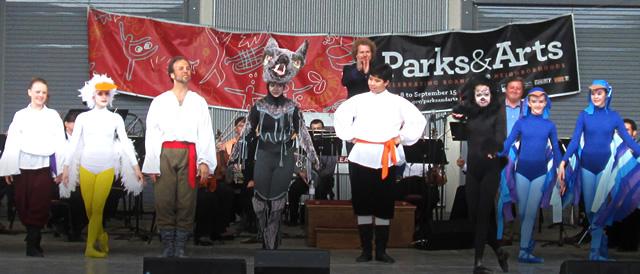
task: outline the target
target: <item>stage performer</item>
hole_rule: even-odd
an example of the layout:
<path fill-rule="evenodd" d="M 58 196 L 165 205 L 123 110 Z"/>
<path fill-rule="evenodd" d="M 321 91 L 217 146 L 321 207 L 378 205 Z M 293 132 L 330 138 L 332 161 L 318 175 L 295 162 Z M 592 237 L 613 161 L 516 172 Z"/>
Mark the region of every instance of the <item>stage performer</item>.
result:
<path fill-rule="evenodd" d="M 209 175 L 213 174 L 216 166 L 215 143 L 210 113 L 205 99 L 188 88 L 192 72 L 191 65 L 185 57 L 176 56 L 168 63 L 168 74 L 173 84 L 172 88 L 153 99 L 147 115 L 145 144 L 146 154 L 142 172 L 149 175 L 154 184 L 154 193 L 157 225 L 164 248 L 162 253 L 162 257 L 185 257 L 185 245 L 193 228 L 197 191 L 196 174 L 200 175 L 200 183 L 204 184 Z"/>
<path fill-rule="evenodd" d="M 46 103 L 49 95 L 47 82 L 41 78 L 32 78 L 27 93 L 31 100 L 27 107 L 16 112 L 8 130 L 4 153 L 0 159 L 0 176 L 5 176 L 6 184 L 14 184 L 16 210 L 20 219 L 27 231 L 26 240 L 26 255 L 34 257 L 44 257 L 41 245 L 41 229 L 47 224 L 52 196 L 52 189 L 54 185 L 53 177 L 57 176 L 57 171 L 62 171 L 61 165 L 57 165 L 56 156 L 60 157 L 64 152 L 65 141 L 63 124 L 59 114 L 55 110 L 47 108 Z"/>
<path fill-rule="evenodd" d="M 475 237 L 474 244 L 475 248 L 474 273 L 492 273 L 491 269 L 484 266 L 482 262 L 485 244 L 489 244 L 496 254 L 500 266 L 504 272 L 508 272 L 508 253 L 500 247 L 496 235 L 495 205 L 494 201 L 498 188 L 503 162 L 497 155 L 505 139 L 506 132 L 505 117 L 496 96 L 496 91 L 491 82 L 482 76 L 476 76 L 467 87 L 462 102 L 453 109 L 453 117 L 462 120 L 466 120 L 466 125 L 469 132 L 466 181 L 466 194 L 469 214 L 472 224 L 475 228 Z"/>
<path fill-rule="evenodd" d="M 294 153 L 296 145 L 301 146 L 309 160 L 307 170 L 311 170 L 310 164 L 318 165 L 318 160 L 300 110 L 295 102 L 285 97 L 284 93 L 287 85 L 304 65 L 308 44 L 306 40 L 295 52 L 279 47 L 275 39 L 270 38 L 265 48 L 263 71 L 263 77 L 268 91 L 265 97 L 257 101 L 251 109 L 247 117 L 247 121 L 241 137 L 232 154 L 232 159 L 240 159 L 245 169 L 245 177 L 249 186 L 254 185 L 254 196 L 252 200 L 254 210 L 258 219 L 259 230 L 262 236 L 264 249 L 277 249 L 280 241 L 280 231 L 281 219 L 286 201 L 288 187 L 291 182 L 295 164 Z M 252 156 L 248 151 L 255 151 Z"/>
<path fill-rule="evenodd" d="M 604 232 L 604 226 L 610 225 L 612 221 L 620 220 L 637 208 L 640 191 L 638 191 L 638 179 L 632 173 L 640 173 L 640 167 L 637 162 L 637 158 L 640 152 L 640 147 L 626 131 L 623 121 L 617 112 L 610 108 L 613 88 L 606 80 L 594 80 L 589 88 L 588 105 L 578 116 L 572 139 L 560 164 L 558 175 L 564 188 L 565 179 L 569 197 L 577 204 L 581 191 L 585 205 L 585 209 L 590 226 L 591 239 L 590 260 L 608 260 L 607 237 Z M 633 152 L 631 156 L 627 147 Z"/>
<path fill-rule="evenodd" d="M 401 148 L 396 149 L 397 144 L 410 145 L 418 141 L 423 134 L 426 123 L 426 119 L 412 103 L 397 95 L 391 93 L 386 89 L 392 78 L 392 68 L 387 64 L 382 64 L 371 68 L 368 80 L 369 92 L 359 94 L 342 103 L 335 113 L 334 118 L 334 124 L 337 136 L 341 139 L 355 144 L 348 157 L 349 161 L 350 177 L 353 209 L 356 216 L 361 243 L 362 251 L 361 255 L 355 259 L 358 263 L 372 260 L 372 244 L 375 222 L 375 260 L 391 264 L 395 260 L 386 253 L 386 248 L 389 237 L 389 225 L 394 213 L 394 181 L 398 162 L 403 162 Z"/>
<path fill-rule="evenodd" d="M 74 130 L 64 161 L 64 167 L 60 197 L 70 197 L 70 192 L 75 190 L 79 180 L 82 197 L 89 222 L 85 252 L 86 257 L 105 258 L 109 250 L 108 236 L 103 227 L 103 210 L 108 197 L 116 174 L 120 177 L 127 191 L 138 195 L 142 190 L 143 176 L 138 165 L 133 144 L 127 136 L 122 117 L 118 114 L 108 110 L 106 106 L 111 106 L 117 87 L 108 75 L 94 74 L 92 78 L 79 90 L 81 99 L 91 110 L 78 115 L 75 121 Z"/>
<path fill-rule="evenodd" d="M 518 257 L 518 262 L 529 263 L 542 263 L 543 259 L 532 255 L 535 244 L 532 238 L 533 230 L 539 207 L 549 206 L 551 193 L 556 184 L 556 169 L 562 156 L 558 146 L 557 132 L 555 124 L 549 119 L 551 102 L 545 91 L 539 87 L 535 87 L 528 91 L 526 102 L 523 106 L 523 117 L 517 120 L 504 144 L 504 149 L 499 156 L 510 156 L 511 160 L 506 168 L 506 175 L 500 185 L 501 193 L 508 193 L 511 201 L 517 201 L 519 217 L 521 222 L 521 228 L 520 249 Z M 510 210 L 512 202 L 499 203 L 498 208 L 499 212 L 506 206 Z M 551 158 L 554 164 L 548 169 L 548 163 Z M 499 228 L 497 236 L 503 236 Z M 498 226 L 502 225 L 502 221 L 498 219 Z M 515 141 L 519 141 L 519 145 L 514 145 Z"/>

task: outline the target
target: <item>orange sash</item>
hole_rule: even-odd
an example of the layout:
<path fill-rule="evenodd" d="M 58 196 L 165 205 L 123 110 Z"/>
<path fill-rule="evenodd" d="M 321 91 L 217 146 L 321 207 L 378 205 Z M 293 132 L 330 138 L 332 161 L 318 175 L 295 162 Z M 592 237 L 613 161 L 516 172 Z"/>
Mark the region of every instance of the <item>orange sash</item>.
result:
<path fill-rule="evenodd" d="M 384 145 L 381 162 L 382 166 L 382 171 L 381 176 L 383 180 L 388 176 L 389 164 L 389 159 L 391 156 L 391 160 L 394 165 L 397 164 L 396 154 L 395 137 L 385 142 L 373 142 L 355 138 L 353 143 L 374 144 L 380 144 Z"/>

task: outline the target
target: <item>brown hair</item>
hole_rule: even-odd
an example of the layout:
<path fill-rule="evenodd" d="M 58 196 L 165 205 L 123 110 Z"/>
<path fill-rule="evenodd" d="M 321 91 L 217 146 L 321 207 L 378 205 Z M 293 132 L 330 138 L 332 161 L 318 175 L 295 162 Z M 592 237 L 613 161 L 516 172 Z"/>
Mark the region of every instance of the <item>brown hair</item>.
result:
<path fill-rule="evenodd" d="M 32 89 L 30 88 L 37 82 L 39 82 L 47 86 L 48 88 L 48 84 L 46 80 L 42 78 L 38 77 L 32 77 L 32 78 L 29 85 L 28 89 Z"/>
<path fill-rule="evenodd" d="M 375 57 L 376 50 L 376 46 L 374 42 L 368 38 L 357 38 L 353 43 L 352 47 L 352 51 L 351 53 L 353 58 L 355 59 L 357 54 L 358 48 L 360 45 L 364 45 L 369 47 L 371 51 L 372 59 Z"/>
<path fill-rule="evenodd" d="M 173 82 L 173 79 L 171 78 L 171 74 L 175 72 L 174 71 L 173 65 L 177 62 L 181 60 L 183 60 L 187 61 L 188 64 L 190 62 L 183 56 L 176 56 L 172 58 L 168 64 L 168 74 L 170 82 Z"/>

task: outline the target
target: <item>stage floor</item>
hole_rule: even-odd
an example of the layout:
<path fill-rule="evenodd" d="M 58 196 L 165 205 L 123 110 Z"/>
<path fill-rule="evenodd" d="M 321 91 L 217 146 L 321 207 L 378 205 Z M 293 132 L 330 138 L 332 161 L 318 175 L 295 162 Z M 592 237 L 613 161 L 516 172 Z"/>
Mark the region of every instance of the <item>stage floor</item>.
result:
<path fill-rule="evenodd" d="M 25 257 L 24 230 L 19 224 L 14 227 L 13 235 L 0 234 L 0 274 L 18 273 L 25 274 L 30 273 L 45 274 L 70 273 L 89 273 L 93 274 L 120 273 L 142 273 L 142 261 L 144 256 L 157 256 L 162 248 L 156 236 L 150 244 L 129 232 L 128 228 L 118 228 L 119 222 L 113 221 L 107 230 L 111 235 L 111 251 L 107 259 L 90 259 L 83 256 L 84 242 L 66 242 L 61 238 L 56 238 L 51 231 L 44 234 L 42 243 L 46 257 L 42 258 Z M 394 248 L 387 251 L 396 260 L 396 264 L 384 264 L 376 262 L 364 263 L 355 263 L 354 259 L 359 255 L 359 250 L 331 250 L 331 273 L 365 273 L 370 274 L 381 273 L 471 273 L 473 261 L 473 249 L 463 250 L 425 251 L 412 248 Z M 577 247 L 571 245 L 542 247 L 544 240 L 556 239 L 558 234 L 557 229 L 549 229 L 545 227 L 541 233 L 536 232 L 534 236 L 539 243 L 535 253 L 545 259 L 545 263 L 536 265 L 517 263 L 516 258 L 518 249 L 516 245 L 505 247 L 512 255 L 510 262 L 511 273 L 558 273 L 562 262 L 569 259 L 578 260 L 586 259 L 588 252 L 588 245 Z M 260 244 L 244 244 L 239 242 L 249 235 L 242 234 L 234 240 L 216 243 L 213 247 L 207 247 L 188 245 L 188 253 L 191 257 L 208 258 L 244 258 L 247 263 L 247 273 L 253 273 L 253 254 L 260 248 Z M 310 249 L 305 244 L 303 228 L 299 227 L 285 227 L 286 236 L 281 247 L 285 249 Z M 617 260 L 640 260 L 640 252 L 618 252 L 614 249 L 610 251 L 611 257 Z M 485 264 L 493 268 L 498 273 L 498 266 L 492 250 L 487 246 L 485 253 Z M 569 230 L 568 235 L 576 234 L 577 230 Z M 1 218 L 1 222 L 6 225 L 6 219 Z"/>

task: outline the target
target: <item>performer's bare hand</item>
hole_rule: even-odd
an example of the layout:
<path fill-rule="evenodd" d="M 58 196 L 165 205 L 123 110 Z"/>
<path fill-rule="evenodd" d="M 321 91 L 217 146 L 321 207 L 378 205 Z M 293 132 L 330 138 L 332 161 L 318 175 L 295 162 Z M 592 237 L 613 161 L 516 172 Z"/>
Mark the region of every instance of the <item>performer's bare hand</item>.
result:
<path fill-rule="evenodd" d="M 566 185 L 564 181 L 559 181 L 560 191 L 561 196 L 564 195 L 564 194 L 566 190 Z"/>
<path fill-rule="evenodd" d="M 66 186 L 68 185 L 69 177 L 69 169 L 67 165 L 66 164 L 63 168 L 63 170 L 60 181 L 62 183 Z"/>
<path fill-rule="evenodd" d="M 363 68 L 362 70 L 364 74 L 368 74 L 370 67 L 370 60 L 368 59 L 364 59 L 363 62 Z"/>
<path fill-rule="evenodd" d="M 134 167 L 134 171 L 136 175 L 138 182 L 144 186 L 146 183 L 144 179 L 144 177 L 138 165 L 135 165 Z"/>
<path fill-rule="evenodd" d="M 463 168 L 465 164 L 465 160 L 464 159 L 460 157 L 460 159 L 459 157 L 456 161 L 456 163 L 459 168 Z"/>
<path fill-rule="evenodd" d="M 401 140 L 400 136 L 398 136 L 394 138 L 394 142 L 396 145 L 400 144 Z"/>
<path fill-rule="evenodd" d="M 255 184 L 254 180 L 249 180 L 251 181 L 248 181 L 246 188 L 252 188 L 256 185 Z"/>
<path fill-rule="evenodd" d="M 13 178 L 10 174 L 9 176 L 5 176 L 5 180 L 8 185 L 11 185 L 13 182 Z"/>
<path fill-rule="evenodd" d="M 558 167 L 557 176 L 558 174 L 558 180 L 564 184 L 565 180 L 565 161 L 561 161 Z"/>
<path fill-rule="evenodd" d="M 148 174 L 149 177 L 153 183 L 156 183 L 157 181 L 157 176 L 160 174 Z"/>
<path fill-rule="evenodd" d="M 200 176 L 200 184 L 206 184 L 209 174 L 209 168 L 207 164 L 203 163 L 200 163 L 198 169 Z"/>
<path fill-rule="evenodd" d="M 58 175 L 54 178 L 54 182 L 57 184 L 60 184 L 62 181 L 62 174 L 59 175 Z"/>
<path fill-rule="evenodd" d="M 356 60 L 356 67 L 358 71 L 363 71 L 364 67 L 364 60 L 360 59 L 358 60 Z"/>

